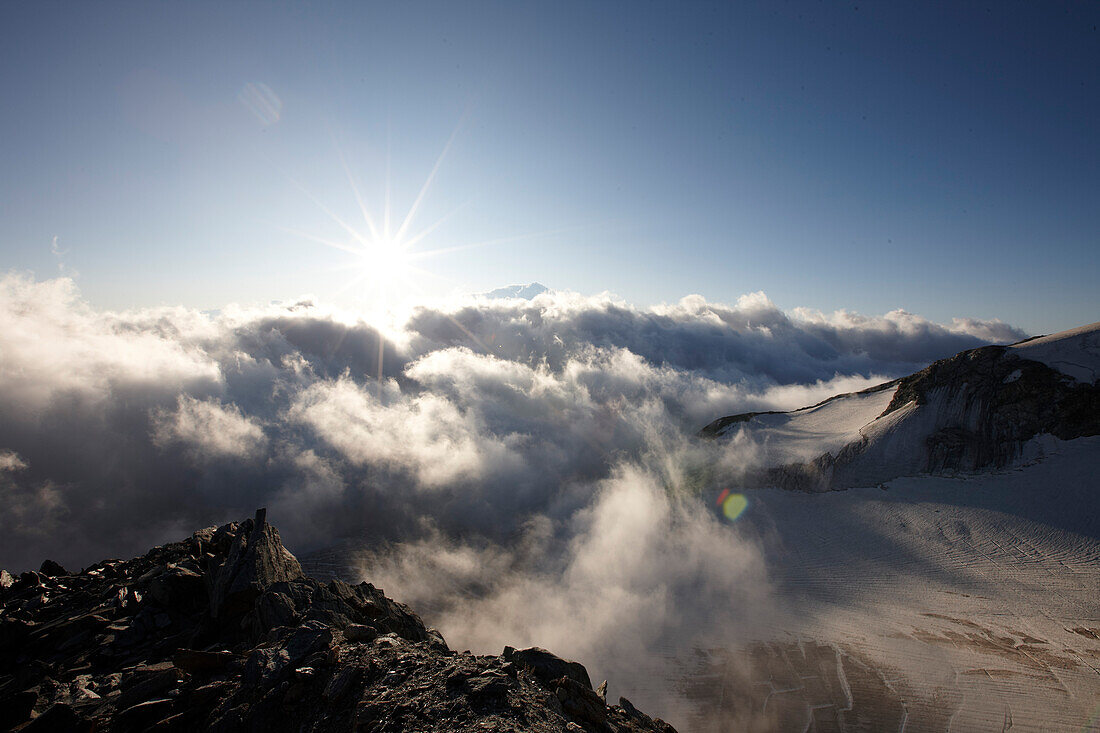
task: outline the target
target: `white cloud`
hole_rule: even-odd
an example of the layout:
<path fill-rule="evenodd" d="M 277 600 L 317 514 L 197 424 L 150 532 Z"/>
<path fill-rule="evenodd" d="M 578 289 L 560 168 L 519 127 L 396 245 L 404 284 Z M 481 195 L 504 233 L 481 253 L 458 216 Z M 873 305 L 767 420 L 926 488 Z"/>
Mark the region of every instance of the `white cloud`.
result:
<path fill-rule="evenodd" d="M 262 428 L 255 420 L 243 416 L 236 405 L 225 406 L 215 400 L 199 400 L 186 395 L 179 395 L 175 411 L 157 410 L 153 411 L 154 443 L 163 448 L 174 442 L 182 443 L 199 456 L 206 458 L 231 458 L 246 459 L 257 455 L 267 443 Z"/>
<path fill-rule="evenodd" d="M 530 301 L 475 299 L 414 311 L 405 324 L 390 324 L 384 334 L 383 390 L 377 393 L 379 331 L 352 315 L 309 302 L 253 308 L 230 305 L 215 314 L 176 307 L 107 312 L 88 307 L 69 278 L 36 281 L 25 274 L 0 275 L 0 435 L 9 495 L 22 497 L 22 530 L 0 518 L 0 566 L 34 566 L 57 545 L 66 548 L 69 564 L 141 551 L 176 530 L 249 514 L 258 504 L 269 503 L 288 541 L 298 547 L 315 546 L 347 532 L 370 530 L 389 542 L 414 539 L 429 525 L 448 536 L 483 534 L 487 542 L 510 541 L 535 517 L 561 522 L 592 507 L 596 490 L 617 469 L 652 454 L 688 456 L 702 464 L 715 459 L 692 436 L 722 414 L 792 408 L 908 373 L 964 348 L 1023 335 L 1002 323 L 959 319 L 947 328 L 899 310 L 876 318 L 847 312 L 781 311 L 762 292 L 747 294 L 729 306 L 694 295 L 657 308 L 637 308 L 606 294 L 542 293 Z M 34 533 L 35 514 L 67 518 L 49 538 Z"/>
<path fill-rule="evenodd" d="M 320 438 L 352 463 L 357 465 L 382 464 L 412 472 L 419 486 L 436 488 L 458 480 L 477 481 L 517 461 L 505 441 L 488 435 L 473 417 L 464 415 L 452 402 L 428 392 L 408 399 L 391 386 L 392 404 L 385 404 L 349 378 L 342 377 L 334 381 L 313 384 L 301 393 L 290 408 L 289 417 L 307 426 Z"/>
<path fill-rule="evenodd" d="M 13 451 L 0 451 L 0 472 L 10 472 L 22 470 L 27 468 L 27 464 L 18 454 Z"/>

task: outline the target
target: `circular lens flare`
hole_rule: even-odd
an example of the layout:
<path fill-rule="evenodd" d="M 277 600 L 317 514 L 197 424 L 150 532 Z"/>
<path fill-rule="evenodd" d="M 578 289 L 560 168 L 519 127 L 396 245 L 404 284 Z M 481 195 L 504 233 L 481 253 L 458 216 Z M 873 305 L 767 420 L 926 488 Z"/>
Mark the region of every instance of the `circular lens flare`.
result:
<path fill-rule="evenodd" d="M 731 521 L 735 521 L 743 514 L 749 503 L 747 497 L 741 493 L 733 493 L 727 488 L 722 491 L 717 500 L 716 505 L 720 507 L 724 516 Z"/>

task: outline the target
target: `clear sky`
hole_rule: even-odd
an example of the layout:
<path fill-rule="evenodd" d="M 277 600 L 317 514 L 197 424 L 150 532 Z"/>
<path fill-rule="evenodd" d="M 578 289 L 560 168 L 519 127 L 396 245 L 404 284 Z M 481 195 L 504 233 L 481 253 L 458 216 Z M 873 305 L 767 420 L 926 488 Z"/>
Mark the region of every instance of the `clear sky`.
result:
<path fill-rule="evenodd" d="M 181 304 L 206 308 L 314 294 L 333 297 L 349 282 L 348 255 L 302 236 L 352 242 L 318 202 L 358 231 L 366 231 L 345 165 L 381 226 L 388 166 L 394 232 L 437 165 L 405 238 L 447 216 L 412 252 L 492 243 L 440 253 L 417 263 L 434 275 L 416 280 L 428 292 L 481 291 L 530 280 L 587 293 L 610 290 L 638 305 L 675 300 L 691 292 L 728 303 L 744 292 L 763 290 L 779 305 L 880 313 L 899 307 L 942 321 L 958 315 L 1003 319 L 1037 333 L 1100 320 L 1100 3 L 886 3 L 772 2 L 757 3 L 96 3 L 8 2 L 0 6 L 0 269 L 32 270 L 39 278 L 74 272 L 86 298 L 104 308 Z M 358 297 L 374 278 L 339 296 Z"/>

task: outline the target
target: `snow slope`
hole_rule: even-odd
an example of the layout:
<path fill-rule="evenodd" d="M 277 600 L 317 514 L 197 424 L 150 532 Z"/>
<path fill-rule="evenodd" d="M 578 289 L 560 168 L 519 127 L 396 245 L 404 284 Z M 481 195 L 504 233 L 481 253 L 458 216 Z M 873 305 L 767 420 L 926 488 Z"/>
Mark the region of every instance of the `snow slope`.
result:
<path fill-rule="evenodd" d="M 773 487 L 818 490 L 871 486 L 900 476 L 1001 466 L 1023 456 L 1024 441 L 1048 431 L 1065 438 L 1097 433 L 1095 377 L 1100 374 L 1100 322 L 1009 347 L 983 347 L 937 363 L 919 373 L 872 390 L 837 397 L 816 406 L 786 413 L 749 414 L 720 419 L 702 431 L 735 446 L 739 455 L 751 454 L 755 463 L 744 466 L 744 475 L 729 479 L 746 487 Z"/>
<path fill-rule="evenodd" d="M 1096 379 L 1100 372 L 1100 323 L 1008 346 L 968 351 L 876 392 L 844 395 L 815 407 L 788 413 L 725 418 L 716 434 L 740 452 L 755 444 L 762 469 L 744 476 L 749 508 L 731 530 L 753 535 L 764 549 L 779 608 L 768 631 L 739 648 L 703 650 L 695 670 L 679 683 L 691 692 L 671 717 L 693 730 L 745 729 L 812 731 L 1100 731 L 1100 435 L 1096 435 Z M 1042 432 L 999 454 L 1012 460 L 985 465 L 980 472 L 936 469 L 950 463 L 951 439 L 964 447 L 1020 437 L 1010 431 L 1014 421 L 1082 435 L 1067 441 Z M 767 488 L 807 475 L 818 481 L 797 487 L 849 489 L 812 494 Z M 1048 396 L 1059 404 L 1052 418 L 1047 406 Z"/>
<path fill-rule="evenodd" d="M 1009 350 L 1024 359 L 1041 362 L 1081 382 L 1091 384 L 1100 378 L 1100 321 L 1074 329 L 1051 335 L 1040 337 L 1010 346 Z"/>
<path fill-rule="evenodd" d="M 780 608 L 770 633 L 740 650 L 712 650 L 695 678 L 713 693 L 708 701 L 686 700 L 677 717 L 694 730 L 718 730 L 749 715 L 760 730 L 1084 731 L 1100 729 L 1100 623 L 1100 486 L 1094 470 L 1100 463 L 1100 437 L 1065 442 L 1044 438 L 1043 460 L 998 472 L 953 477 L 917 477 L 892 481 L 886 489 L 857 489 L 813 495 L 775 490 L 752 491 L 751 511 L 731 530 L 753 533 L 765 549 Z"/>

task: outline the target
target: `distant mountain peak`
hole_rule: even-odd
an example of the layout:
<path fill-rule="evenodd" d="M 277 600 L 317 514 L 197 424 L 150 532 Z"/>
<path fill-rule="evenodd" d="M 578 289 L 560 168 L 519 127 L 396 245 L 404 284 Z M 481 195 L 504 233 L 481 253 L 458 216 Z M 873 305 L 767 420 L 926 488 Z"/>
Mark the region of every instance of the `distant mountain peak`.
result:
<path fill-rule="evenodd" d="M 534 282 L 525 285 L 519 284 L 506 286 L 488 292 L 476 294 L 480 297 L 495 299 L 517 298 L 530 300 L 542 293 L 552 292 L 550 289 L 538 282 Z"/>

